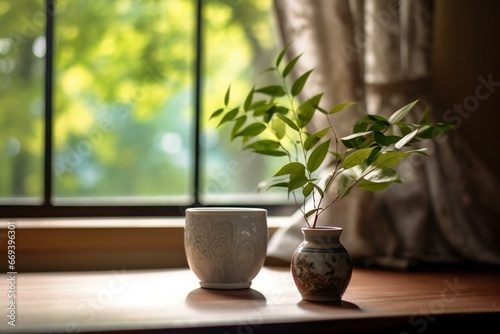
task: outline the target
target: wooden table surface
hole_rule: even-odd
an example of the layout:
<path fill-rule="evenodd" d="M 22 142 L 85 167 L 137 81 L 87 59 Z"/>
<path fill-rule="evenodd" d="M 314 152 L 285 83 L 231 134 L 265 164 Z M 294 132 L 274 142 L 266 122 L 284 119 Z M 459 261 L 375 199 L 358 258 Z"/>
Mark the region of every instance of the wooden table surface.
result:
<path fill-rule="evenodd" d="M 197 280 L 189 269 L 176 269 L 137 271 L 120 270 L 100 272 L 19 273 L 15 276 L 16 326 L 9 326 L 7 317 L 10 298 L 6 298 L 9 287 L 8 275 L 4 274 L 0 282 L 0 308 L 5 314 L 0 317 L 0 333 L 53 333 L 90 332 L 139 333 L 254 333 L 268 332 L 299 333 L 309 332 L 320 333 L 352 333 L 367 329 L 388 333 L 426 333 L 437 332 L 446 326 L 458 327 L 473 324 L 480 327 L 493 324 L 500 320 L 500 270 L 445 270 L 421 272 L 399 272 L 356 268 L 342 302 L 334 303 L 318 303 L 303 301 L 294 286 L 288 267 L 264 267 L 255 279 L 250 289 L 236 290 L 210 290 L 200 288 Z"/>

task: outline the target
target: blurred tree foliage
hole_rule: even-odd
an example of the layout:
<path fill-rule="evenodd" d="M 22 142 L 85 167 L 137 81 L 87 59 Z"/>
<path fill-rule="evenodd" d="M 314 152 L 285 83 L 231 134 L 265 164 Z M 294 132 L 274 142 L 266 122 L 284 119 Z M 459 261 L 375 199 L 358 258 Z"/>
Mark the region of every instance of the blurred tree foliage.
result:
<path fill-rule="evenodd" d="M 53 73 L 54 155 L 52 168 L 56 198 L 95 197 L 176 196 L 186 199 L 193 187 L 194 160 L 192 155 L 194 125 L 196 0 L 113 0 L 109 1 L 55 0 L 54 25 L 54 69 Z M 44 45 L 45 13 L 43 0 L 0 0 L 0 197 L 36 197 L 41 195 L 43 188 Z M 251 171 L 255 175 L 247 178 L 248 161 L 237 162 L 241 178 L 233 172 L 231 182 L 223 185 L 215 176 L 227 168 L 227 162 L 238 156 L 237 149 L 227 142 L 217 141 L 224 136 L 213 129 L 215 125 L 206 120 L 230 82 L 236 82 L 244 93 L 255 76 L 253 69 L 269 66 L 277 48 L 271 18 L 271 0 L 203 0 L 203 93 L 202 100 L 204 161 L 207 167 L 204 171 L 205 190 L 216 193 L 239 192 L 252 192 L 265 171 L 254 167 Z"/>
<path fill-rule="evenodd" d="M 33 51 L 33 47 L 38 38 L 43 35 L 45 20 L 43 15 L 37 15 L 43 6 L 41 1 L 0 1 L 0 197 L 38 197 L 42 194 L 43 140 L 43 58 L 36 55 Z"/>

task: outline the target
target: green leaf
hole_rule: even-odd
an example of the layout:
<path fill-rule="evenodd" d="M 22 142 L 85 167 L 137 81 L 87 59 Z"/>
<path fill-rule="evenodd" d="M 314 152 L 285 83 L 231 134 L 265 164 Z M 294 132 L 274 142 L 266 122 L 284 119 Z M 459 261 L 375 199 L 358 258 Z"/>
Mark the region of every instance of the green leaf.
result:
<path fill-rule="evenodd" d="M 383 132 L 389 128 L 390 124 L 386 121 L 376 121 L 367 129 L 371 131 L 376 131 Z"/>
<path fill-rule="evenodd" d="M 273 103 L 269 103 L 265 100 L 258 100 L 254 102 L 253 102 L 249 105 L 247 109 L 248 111 L 253 110 L 255 110 L 261 108 L 262 106 L 269 105 L 273 105 Z"/>
<path fill-rule="evenodd" d="M 324 193 L 323 189 L 322 189 L 317 185 L 311 182 L 311 183 L 318 192 L 322 198 L 323 196 L 324 198 Z"/>
<path fill-rule="evenodd" d="M 263 191 L 261 190 L 263 189 L 268 190 L 272 188 L 287 188 L 288 190 L 288 183 L 287 181 L 272 179 L 269 181 L 261 181 L 257 187 L 257 192 Z"/>
<path fill-rule="evenodd" d="M 263 117 L 262 119 L 264 123 L 269 123 L 272 118 L 272 117 L 275 112 L 276 107 L 273 104 L 273 106 L 264 112 Z"/>
<path fill-rule="evenodd" d="M 252 88 L 249 92 L 244 102 L 244 106 L 243 107 L 245 111 L 246 111 L 250 110 L 250 106 L 252 105 L 253 96 L 254 92 L 254 88 Z"/>
<path fill-rule="evenodd" d="M 300 131 L 299 127 L 290 119 L 284 115 L 279 113 L 275 115 L 279 118 L 290 127 L 294 130 L 298 132 Z"/>
<path fill-rule="evenodd" d="M 355 102 L 344 102 L 346 103 L 342 103 L 338 104 L 332 108 L 328 112 L 328 114 L 334 114 L 339 112 L 357 103 Z"/>
<path fill-rule="evenodd" d="M 268 67 L 268 68 L 261 72 L 261 74 L 263 74 L 269 72 L 274 72 L 276 69 L 276 67 Z"/>
<path fill-rule="evenodd" d="M 418 137 L 426 139 L 431 139 L 440 136 L 453 129 L 455 127 L 451 124 L 445 123 L 437 123 L 429 125 L 428 125 L 421 128 L 418 132 Z"/>
<path fill-rule="evenodd" d="M 283 139 L 286 133 L 286 126 L 284 122 L 278 117 L 274 117 L 273 119 L 272 117 L 271 123 L 270 125 L 275 134 L 278 139 Z"/>
<path fill-rule="evenodd" d="M 391 152 L 386 152 L 378 156 L 378 158 L 376 162 L 377 167 L 382 168 L 390 167 L 394 167 L 395 166 L 405 158 L 411 154 L 412 153 L 406 152 L 397 151 L 393 151 Z"/>
<path fill-rule="evenodd" d="M 288 182 L 280 182 L 272 184 L 266 189 L 268 190 L 274 187 L 277 187 L 288 188 Z"/>
<path fill-rule="evenodd" d="M 218 116 L 223 113 L 225 109 L 223 108 L 219 108 L 221 109 L 218 109 L 212 113 L 209 119 L 211 119 Z"/>
<path fill-rule="evenodd" d="M 401 139 L 395 144 L 395 148 L 399 150 L 400 149 L 412 140 L 417 135 L 418 131 L 418 129 L 415 130 L 405 136 Z"/>
<path fill-rule="evenodd" d="M 423 125 L 428 124 L 429 122 L 429 110 L 430 109 L 426 108 L 423 113 L 421 119 L 420 119 L 418 124 Z"/>
<path fill-rule="evenodd" d="M 299 106 L 297 112 L 297 125 L 301 128 L 305 127 L 311 120 L 313 116 L 316 109 L 316 107 L 319 103 L 323 94 L 322 93 L 317 95 L 316 95 L 306 101 Z"/>
<path fill-rule="evenodd" d="M 382 122 L 388 125 L 390 124 L 387 119 L 382 116 L 374 114 L 368 114 L 367 117 L 368 119 L 373 121 L 376 122 Z"/>
<path fill-rule="evenodd" d="M 391 124 L 395 124 L 401 121 L 407 114 L 416 104 L 419 101 L 417 100 L 403 107 L 391 115 L 388 119 L 389 123 Z"/>
<path fill-rule="evenodd" d="M 255 92 L 265 94 L 274 97 L 279 97 L 287 95 L 285 90 L 282 86 L 278 85 L 270 85 L 268 86 L 262 87 L 256 90 L 255 91 Z"/>
<path fill-rule="evenodd" d="M 268 190 L 273 187 L 281 187 L 288 188 L 288 181 L 283 180 L 283 177 L 279 178 L 274 178 L 274 177 L 262 181 L 258 183 L 257 190 L 260 191 L 264 189 Z"/>
<path fill-rule="evenodd" d="M 366 136 L 372 133 L 372 131 L 364 131 L 366 132 L 362 132 L 354 133 L 350 135 L 346 136 L 340 139 L 343 141 L 344 140 L 350 140 L 354 138 L 358 138 Z"/>
<path fill-rule="evenodd" d="M 256 136 L 261 133 L 266 129 L 266 126 L 264 124 L 260 123 L 252 123 L 242 130 L 235 135 L 236 136 Z"/>
<path fill-rule="evenodd" d="M 258 105 L 254 108 L 253 109 L 253 105 L 251 109 L 255 110 L 254 111 L 253 115 L 256 117 L 264 115 L 268 113 L 271 109 L 275 108 L 275 104 L 273 103 L 266 103 L 266 101 L 261 101 L 265 103 L 263 103 Z"/>
<path fill-rule="evenodd" d="M 231 132 L 231 140 L 234 140 L 236 137 L 236 135 L 240 129 L 245 123 L 247 118 L 246 115 L 242 115 L 240 116 L 234 120 L 234 123 L 233 128 Z"/>
<path fill-rule="evenodd" d="M 392 183 L 397 182 L 401 182 L 399 178 L 398 174 L 395 169 L 389 168 L 378 168 L 364 176 L 363 179 L 375 183 L 385 183 L 387 182 Z"/>
<path fill-rule="evenodd" d="M 305 215 L 304 215 L 306 218 L 309 217 L 319 211 L 323 209 L 320 208 L 316 208 L 312 209 L 305 213 Z"/>
<path fill-rule="evenodd" d="M 389 146 L 398 142 L 402 137 L 398 136 L 390 135 L 386 136 L 382 133 L 378 131 L 375 131 L 374 134 L 374 139 L 377 144 L 381 146 Z"/>
<path fill-rule="evenodd" d="M 309 180 L 307 177 L 300 175 L 298 175 L 290 174 L 290 178 L 288 186 L 288 191 L 289 193 L 294 190 L 299 188 L 305 185 Z"/>
<path fill-rule="evenodd" d="M 266 140 L 259 140 L 243 147 L 243 149 L 247 149 L 251 150 L 256 153 L 263 155 L 274 156 L 285 156 L 288 154 L 285 152 L 277 149 L 281 148 L 280 147 L 280 143 L 272 140 Z"/>
<path fill-rule="evenodd" d="M 353 180 L 356 180 L 361 178 L 366 171 L 368 167 L 367 165 L 357 165 L 353 167 L 348 169 L 345 169 L 341 174 Z"/>
<path fill-rule="evenodd" d="M 277 113 L 283 114 L 286 115 L 289 111 L 290 110 L 286 107 L 277 105 L 278 106 L 275 106 L 274 112 Z"/>
<path fill-rule="evenodd" d="M 277 150 L 254 150 L 255 153 L 263 155 L 272 156 L 278 157 L 287 156 L 287 153 L 283 151 Z"/>
<path fill-rule="evenodd" d="M 306 82 L 309 76 L 312 72 L 314 70 L 310 70 L 303 74 L 293 83 L 291 91 L 292 95 L 295 96 L 299 95 L 305 85 Z"/>
<path fill-rule="evenodd" d="M 314 107 L 316 108 L 316 109 L 325 115 L 328 115 L 328 111 L 327 111 L 320 106 L 318 105 Z"/>
<path fill-rule="evenodd" d="M 268 140 L 267 139 L 263 140 L 259 140 L 252 143 L 248 145 L 243 147 L 243 149 L 249 149 L 257 151 L 268 150 L 274 150 L 280 147 L 280 143 L 272 140 Z"/>
<path fill-rule="evenodd" d="M 381 150 L 380 147 L 374 147 L 373 151 L 370 154 L 367 158 L 366 160 L 366 164 L 370 165 L 374 164 L 377 160 L 381 153 L 380 154 Z"/>
<path fill-rule="evenodd" d="M 388 168 L 380 168 L 382 169 L 377 169 L 369 173 L 364 177 L 362 181 L 358 183 L 357 187 L 364 190 L 373 192 L 380 191 L 386 188 L 393 183 L 402 183 L 397 173 L 394 169 Z"/>
<path fill-rule="evenodd" d="M 356 151 L 355 151 L 347 156 L 342 163 L 343 168 L 348 169 L 353 167 L 357 165 L 365 163 L 368 157 L 372 152 L 374 150 L 374 146 L 369 148 L 360 149 Z"/>
<path fill-rule="evenodd" d="M 283 78 L 284 78 L 292 71 L 300 57 L 303 55 L 301 54 L 299 55 L 290 61 L 290 62 L 284 69 L 282 73 Z"/>
<path fill-rule="evenodd" d="M 345 174 L 341 174 L 338 187 L 338 194 L 343 194 L 343 196 L 346 196 L 349 192 L 348 187 L 355 181 L 350 176 Z"/>
<path fill-rule="evenodd" d="M 274 177 L 279 176 L 291 174 L 289 175 L 295 175 L 304 176 L 305 174 L 305 167 L 302 163 L 296 162 L 290 162 L 282 167 L 275 175 L 274 173 Z"/>
<path fill-rule="evenodd" d="M 285 115 L 289 112 L 289 109 L 285 107 L 281 106 L 278 106 L 274 105 L 273 107 L 266 111 L 263 118 L 264 122 L 268 123 L 273 119 L 273 115 L 276 113 L 279 113 Z"/>
<path fill-rule="evenodd" d="M 330 126 L 325 128 L 313 134 L 308 136 L 304 142 L 304 149 L 307 151 L 314 147 L 330 130 Z"/>
<path fill-rule="evenodd" d="M 383 146 L 388 146 L 390 145 L 388 140 L 386 138 L 384 134 L 378 131 L 375 131 L 374 134 L 374 139 L 377 144 Z"/>
<path fill-rule="evenodd" d="M 408 134 L 414 130 L 411 128 L 410 128 L 409 124 L 405 123 L 398 123 L 397 126 L 398 126 L 400 130 L 402 135 L 404 136 Z"/>
<path fill-rule="evenodd" d="M 281 51 L 278 56 L 276 60 L 276 64 L 275 65 L 277 69 L 281 63 L 282 60 L 284 56 L 288 50 L 291 44 L 292 43 L 288 43 Z"/>
<path fill-rule="evenodd" d="M 217 128 L 221 126 L 223 124 L 234 119 L 237 115 L 239 111 L 239 108 L 234 108 L 226 113 L 221 120 L 217 126 Z"/>
<path fill-rule="evenodd" d="M 225 94 L 224 101 L 224 105 L 227 107 L 229 103 L 230 95 L 230 90 L 231 86 L 229 86 Z"/>
<path fill-rule="evenodd" d="M 354 148 L 358 147 L 363 140 L 365 136 L 372 134 L 372 131 L 366 131 L 364 132 L 360 132 L 349 135 L 342 138 L 341 139 L 342 143 L 348 148 Z"/>
<path fill-rule="evenodd" d="M 311 173 L 318 169 L 323 162 L 328 152 L 329 147 L 331 140 L 332 139 L 329 139 L 316 147 L 308 158 L 307 161 L 307 168 Z"/>
<path fill-rule="evenodd" d="M 389 185 L 393 183 L 394 182 L 391 182 L 377 183 L 365 180 L 360 181 L 357 186 L 358 187 L 363 190 L 372 192 L 376 192 L 381 191 L 388 187 Z"/>
<path fill-rule="evenodd" d="M 374 122 L 367 116 L 364 117 L 360 119 L 354 124 L 352 132 L 354 133 L 363 132 L 367 130 L 368 129 L 368 125 L 372 124 Z"/>

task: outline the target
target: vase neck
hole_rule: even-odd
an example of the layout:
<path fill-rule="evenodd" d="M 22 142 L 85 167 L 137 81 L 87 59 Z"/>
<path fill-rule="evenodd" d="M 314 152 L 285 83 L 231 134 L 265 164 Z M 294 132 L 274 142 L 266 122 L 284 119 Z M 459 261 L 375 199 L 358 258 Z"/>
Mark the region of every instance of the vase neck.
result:
<path fill-rule="evenodd" d="M 336 227 L 316 227 L 314 228 L 302 228 L 302 231 L 305 241 L 323 243 L 334 243 L 339 242 L 340 236 L 343 230 L 342 228 Z"/>

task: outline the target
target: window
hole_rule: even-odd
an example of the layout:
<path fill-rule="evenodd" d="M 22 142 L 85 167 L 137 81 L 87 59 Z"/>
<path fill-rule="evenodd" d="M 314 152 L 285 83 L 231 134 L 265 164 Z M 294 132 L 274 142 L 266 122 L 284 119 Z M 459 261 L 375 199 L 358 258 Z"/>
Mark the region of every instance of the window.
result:
<path fill-rule="evenodd" d="M 238 144 L 229 142 L 228 137 L 209 120 L 209 115 L 219 105 L 229 84 L 244 95 L 261 69 L 269 67 L 278 50 L 272 13 L 272 0 L 235 1 L 231 0 L 114 0 L 107 1 L 64 0 L 25 0 L 21 1 L 0 1 L 0 109 L 0 215 L 5 217 L 28 216 L 149 216 L 180 215 L 184 208 L 195 205 L 260 205 L 276 213 L 292 212 L 296 206 L 280 191 L 257 194 L 256 184 L 276 170 L 276 160 L 239 152 Z"/>

